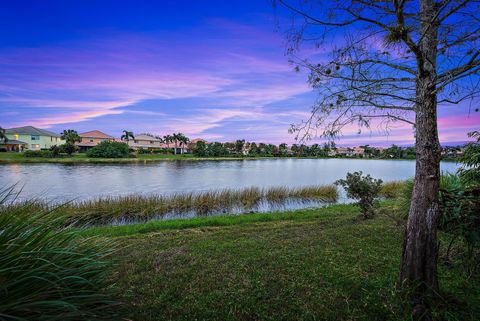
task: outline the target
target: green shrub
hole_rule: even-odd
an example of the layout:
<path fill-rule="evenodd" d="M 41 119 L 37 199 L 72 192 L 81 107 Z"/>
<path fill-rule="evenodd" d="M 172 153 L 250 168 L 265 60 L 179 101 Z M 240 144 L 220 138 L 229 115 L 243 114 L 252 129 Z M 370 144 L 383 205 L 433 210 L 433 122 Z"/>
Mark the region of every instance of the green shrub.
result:
<path fill-rule="evenodd" d="M 104 141 L 87 151 L 87 156 L 95 158 L 122 158 L 131 157 L 129 146 L 125 143 L 109 141 Z"/>
<path fill-rule="evenodd" d="M 147 149 L 141 148 L 140 147 L 137 151 L 137 154 L 141 155 L 144 154 L 152 154 L 152 151 Z"/>
<path fill-rule="evenodd" d="M 31 158 L 39 158 L 37 157 L 46 158 L 50 158 L 54 157 L 54 153 L 52 151 L 48 150 L 26 150 L 23 155 L 26 157 Z"/>
<path fill-rule="evenodd" d="M 110 260 L 106 258 L 111 254 L 115 247 L 109 242 L 91 238 L 82 238 L 71 229 L 62 228 L 64 221 L 61 217 L 52 215 L 51 212 L 42 212 L 32 203 L 26 203 L 20 206 L 6 205 L 8 191 L 4 190 L 0 196 L 0 320 L 97 320 L 120 319 L 112 313 L 114 303 L 109 297 L 105 289 L 105 282 L 108 278 Z"/>
<path fill-rule="evenodd" d="M 382 183 L 382 180 L 373 178 L 369 175 L 363 176 L 361 171 L 347 174 L 346 179 L 340 179 L 335 182 L 336 185 L 340 185 L 344 188 L 347 193 L 348 197 L 353 199 L 358 200 L 357 204 L 360 208 L 363 215 L 365 219 L 370 218 L 374 216 L 374 204 L 376 199 L 379 195 Z"/>
<path fill-rule="evenodd" d="M 61 152 L 62 152 L 61 148 L 59 146 L 55 145 L 54 145 L 52 146 L 51 146 L 49 150 L 52 154 L 52 157 L 59 157 Z"/>
<path fill-rule="evenodd" d="M 76 145 L 75 145 L 71 143 L 66 143 L 59 146 L 59 152 L 64 153 L 70 156 L 79 149 L 78 148 Z"/>

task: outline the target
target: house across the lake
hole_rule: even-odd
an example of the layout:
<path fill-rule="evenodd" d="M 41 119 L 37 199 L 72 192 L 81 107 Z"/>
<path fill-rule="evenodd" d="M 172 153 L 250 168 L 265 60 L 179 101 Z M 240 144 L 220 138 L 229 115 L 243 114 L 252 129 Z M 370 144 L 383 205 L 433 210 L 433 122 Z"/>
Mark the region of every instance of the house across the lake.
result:
<path fill-rule="evenodd" d="M 105 141 L 114 141 L 115 139 L 114 137 L 97 130 L 87 132 L 78 134 L 81 138 L 81 142 L 75 144 L 79 147 L 79 152 L 84 152 L 89 149 L 96 146 L 99 143 Z"/>
<path fill-rule="evenodd" d="M 60 145 L 65 143 L 65 141 L 61 139 L 61 135 L 47 130 L 41 129 L 31 126 L 25 126 L 14 128 L 6 129 L 5 132 L 7 138 L 7 142 L 0 142 L 0 147 L 7 149 L 7 151 L 22 151 L 26 149 L 31 150 L 49 149 L 51 147 L 55 145 Z"/>
<path fill-rule="evenodd" d="M 187 145 L 187 149 L 190 150 L 194 150 L 196 147 L 197 142 L 201 142 L 199 141 L 206 143 L 204 144 L 208 144 L 209 143 L 205 140 L 200 138 L 197 138 L 190 140 Z"/>
<path fill-rule="evenodd" d="M 354 148 L 346 147 L 340 147 L 332 149 L 328 152 L 328 156 L 337 156 L 356 157 L 360 157 L 364 155 L 365 151 L 366 150 L 362 147 L 352 147 Z"/>
<path fill-rule="evenodd" d="M 140 135 L 135 135 L 134 139 L 130 139 L 127 141 L 122 141 L 127 143 L 131 148 L 136 149 L 149 149 L 149 150 L 165 148 L 167 147 L 160 138 L 154 136 L 149 134 L 138 134 Z"/>

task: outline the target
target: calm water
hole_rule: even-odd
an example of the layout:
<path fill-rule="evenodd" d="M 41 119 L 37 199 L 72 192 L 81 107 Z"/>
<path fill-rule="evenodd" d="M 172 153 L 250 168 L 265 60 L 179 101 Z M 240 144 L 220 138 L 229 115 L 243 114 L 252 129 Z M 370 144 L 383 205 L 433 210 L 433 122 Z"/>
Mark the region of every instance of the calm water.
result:
<path fill-rule="evenodd" d="M 110 195 L 124 195 L 133 193 L 148 194 L 166 194 L 185 191 L 203 191 L 212 189 L 235 188 L 254 186 L 261 187 L 286 185 L 291 186 L 303 186 L 332 183 L 336 180 L 345 176 L 347 172 L 360 170 L 384 181 L 408 179 L 414 175 L 415 165 L 414 161 L 400 160 L 323 159 L 274 159 L 268 160 L 208 161 L 170 161 L 154 163 L 141 163 L 105 165 L 93 164 L 70 165 L 58 164 L 14 164 L 0 165 L 0 186 L 6 186 L 17 183 L 23 185 L 22 198 L 37 198 L 58 202 L 89 199 Z M 441 165 L 443 171 L 454 172 L 458 167 L 457 163 L 447 162 Z"/>

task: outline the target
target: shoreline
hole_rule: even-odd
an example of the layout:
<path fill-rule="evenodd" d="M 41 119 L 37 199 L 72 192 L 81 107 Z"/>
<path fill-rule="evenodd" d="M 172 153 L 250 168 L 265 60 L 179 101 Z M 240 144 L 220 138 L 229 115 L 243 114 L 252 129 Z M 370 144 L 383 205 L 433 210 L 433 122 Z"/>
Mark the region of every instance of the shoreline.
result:
<path fill-rule="evenodd" d="M 43 163 L 62 164 L 123 164 L 146 163 L 152 163 L 172 161 L 241 161 L 268 160 L 291 159 L 321 159 L 354 160 L 396 160 L 413 161 L 416 159 L 402 158 L 367 158 L 345 157 L 317 157 L 313 156 L 295 157 L 264 156 L 246 157 L 199 157 L 191 155 L 140 155 L 134 158 L 89 158 L 84 155 L 76 155 L 72 157 L 56 158 L 33 158 L 24 157 L 23 154 L 11 153 L 0 153 L 0 165 L 9 164 L 39 164 Z M 442 159 L 443 162 L 457 162 L 457 159 Z"/>

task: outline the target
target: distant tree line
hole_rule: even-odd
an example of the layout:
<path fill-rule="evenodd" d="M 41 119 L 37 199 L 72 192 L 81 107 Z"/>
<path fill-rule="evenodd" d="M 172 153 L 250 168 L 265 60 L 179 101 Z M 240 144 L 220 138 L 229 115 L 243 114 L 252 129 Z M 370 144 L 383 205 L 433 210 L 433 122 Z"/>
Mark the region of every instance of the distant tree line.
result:
<path fill-rule="evenodd" d="M 90 157 L 107 157 L 97 155 L 107 155 L 111 157 L 132 157 L 134 152 L 138 154 L 167 154 L 171 153 L 176 154 L 179 148 L 181 154 L 186 150 L 198 157 L 305 157 L 366 158 L 389 159 L 416 159 L 416 148 L 412 146 L 408 147 L 401 147 L 394 144 L 387 148 L 376 148 L 367 144 L 355 148 L 345 147 L 337 147 L 334 142 L 308 145 L 302 144 L 294 144 L 290 146 L 284 143 L 278 145 L 252 142 L 248 142 L 242 139 L 234 142 L 216 142 L 208 143 L 202 139 L 194 143 L 190 143 L 190 139 L 182 133 L 174 133 L 170 135 L 160 136 L 148 135 L 158 139 L 168 147 L 163 149 L 153 150 L 140 148 L 135 150 L 128 147 L 128 141 L 136 139 L 133 133 L 124 129 L 121 139 L 126 143 L 120 142 L 113 144 L 102 144 L 88 153 Z M 61 137 L 66 143 L 59 146 L 52 146 L 49 150 L 35 151 L 28 151 L 28 157 L 59 157 L 62 153 L 70 156 L 79 149 L 75 143 L 80 142 L 81 138 L 75 130 L 68 129 L 62 132 Z M 442 149 L 443 158 L 455 158 L 463 155 L 463 146 L 447 146 Z"/>
<path fill-rule="evenodd" d="M 401 147 L 394 144 L 387 148 L 378 148 L 367 145 L 359 146 L 361 153 L 353 153 L 354 148 L 337 148 L 334 143 L 326 143 L 322 145 L 316 144 L 311 145 L 299 144 L 294 144 L 290 147 L 285 143 L 277 145 L 252 142 L 245 142 L 245 140 L 238 140 L 235 142 L 228 142 L 224 143 L 218 142 L 207 143 L 204 141 L 197 141 L 194 146 L 191 146 L 191 152 L 198 157 L 339 157 L 391 159 L 416 159 L 416 148 L 412 146 L 408 147 Z M 462 149 L 459 145 L 455 147 L 444 147 L 444 157 L 458 157 Z"/>

